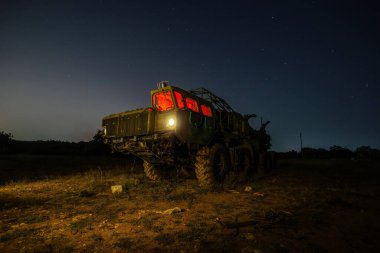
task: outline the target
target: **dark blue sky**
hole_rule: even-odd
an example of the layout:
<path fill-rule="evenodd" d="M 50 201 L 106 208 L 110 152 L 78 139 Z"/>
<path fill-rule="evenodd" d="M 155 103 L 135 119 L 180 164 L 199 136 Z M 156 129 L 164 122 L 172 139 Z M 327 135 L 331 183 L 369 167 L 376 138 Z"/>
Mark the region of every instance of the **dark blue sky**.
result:
<path fill-rule="evenodd" d="M 235 110 L 244 113 L 255 113 L 271 122 L 268 129 L 272 135 L 273 149 L 278 150 L 298 149 L 300 130 L 304 138 L 304 146 L 325 148 L 336 144 L 350 148 L 365 145 L 380 148 L 380 86 L 379 40 L 380 8 L 369 1 L 247 1 L 63 1 L 14 1 L 0 1 L 0 131 L 12 132 L 15 139 L 30 140 L 49 139 L 75 141 L 89 140 L 100 127 L 102 116 L 149 105 L 149 92 L 160 80 L 168 80 L 174 85 L 187 89 L 204 87 L 226 99 Z M 257 127 L 259 118 L 251 122 Z"/>

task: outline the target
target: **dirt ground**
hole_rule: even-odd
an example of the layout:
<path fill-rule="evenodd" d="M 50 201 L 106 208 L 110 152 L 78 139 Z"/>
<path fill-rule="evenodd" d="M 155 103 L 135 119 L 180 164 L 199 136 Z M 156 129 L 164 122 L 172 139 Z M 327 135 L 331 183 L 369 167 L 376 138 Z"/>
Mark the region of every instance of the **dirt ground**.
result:
<path fill-rule="evenodd" d="M 380 202 L 379 187 L 380 163 L 371 161 L 327 160 L 281 160 L 276 170 L 269 174 L 238 185 L 229 184 L 212 191 L 200 188 L 195 178 L 172 177 L 169 181 L 151 182 L 143 175 L 141 162 L 128 158 L 97 158 L 22 156 L 0 156 L 0 252 L 216 252 L 252 252 L 256 253 L 279 252 L 380 252 L 379 236 L 380 232 Z M 111 193 L 111 185 L 122 185 L 124 191 L 120 193 Z"/>

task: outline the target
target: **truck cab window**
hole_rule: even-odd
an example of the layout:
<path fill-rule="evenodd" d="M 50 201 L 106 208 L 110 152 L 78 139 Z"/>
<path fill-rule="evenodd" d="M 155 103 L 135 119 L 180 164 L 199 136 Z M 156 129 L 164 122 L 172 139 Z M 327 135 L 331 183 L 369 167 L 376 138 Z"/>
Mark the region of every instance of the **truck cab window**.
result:
<path fill-rule="evenodd" d="M 210 107 L 202 104 L 201 107 L 202 112 L 204 116 L 208 117 L 212 117 L 212 111 Z"/>
<path fill-rule="evenodd" d="M 174 107 L 174 103 L 170 91 L 161 91 L 163 92 L 158 92 L 154 94 L 153 93 L 152 101 L 153 107 L 157 109 L 159 111 L 165 111 L 172 110 Z"/>
<path fill-rule="evenodd" d="M 196 100 L 195 100 L 191 98 L 187 97 L 186 100 L 186 104 L 187 108 L 195 112 L 199 112 L 198 104 L 197 104 Z"/>
<path fill-rule="evenodd" d="M 174 91 L 176 102 L 177 100 L 177 104 L 179 109 L 183 109 L 184 108 L 184 104 L 183 97 L 181 93 L 177 91 Z"/>

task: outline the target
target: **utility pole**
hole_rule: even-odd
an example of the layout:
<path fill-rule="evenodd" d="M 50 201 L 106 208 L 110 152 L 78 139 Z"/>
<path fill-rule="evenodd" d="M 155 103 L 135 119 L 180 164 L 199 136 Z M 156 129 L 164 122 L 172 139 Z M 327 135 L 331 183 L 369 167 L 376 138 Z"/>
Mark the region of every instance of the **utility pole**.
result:
<path fill-rule="evenodd" d="M 302 132 L 300 132 L 300 148 L 301 158 L 303 158 L 303 145 Z"/>

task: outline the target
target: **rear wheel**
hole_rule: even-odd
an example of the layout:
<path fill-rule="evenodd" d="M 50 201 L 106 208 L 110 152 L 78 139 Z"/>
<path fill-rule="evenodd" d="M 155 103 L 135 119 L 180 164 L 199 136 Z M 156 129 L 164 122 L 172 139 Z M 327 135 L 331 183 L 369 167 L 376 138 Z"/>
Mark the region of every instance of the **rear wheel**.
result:
<path fill-rule="evenodd" d="M 150 180 L 157 181 L 161 180 L 163 178 L 163 174 L 162 169 L 160 164 L 154 164 L 146 161 L 145 160 L 143 164 L 144 170 L 144 171 L 146 175 Z"/>
<path fill-rule="evenodd" d="M 197 152 L 195 164 L 195 170 L 197 178 L 201 186 L 210 187 L 218 183 L 222 183 L 230 167 L 229 155 L 227 151 L 222 144 L 216 144 L 211 147 L 206 147 L 208 146 L 203 147 Z"/>

